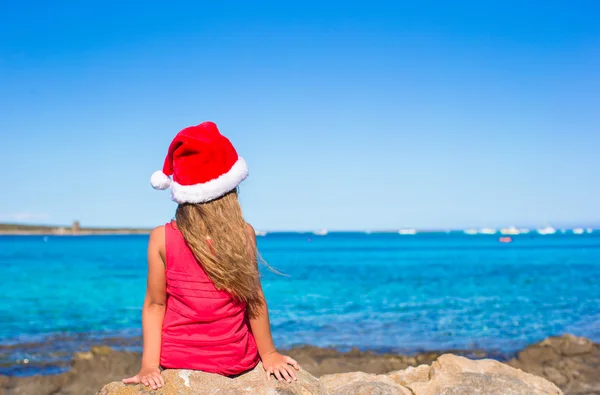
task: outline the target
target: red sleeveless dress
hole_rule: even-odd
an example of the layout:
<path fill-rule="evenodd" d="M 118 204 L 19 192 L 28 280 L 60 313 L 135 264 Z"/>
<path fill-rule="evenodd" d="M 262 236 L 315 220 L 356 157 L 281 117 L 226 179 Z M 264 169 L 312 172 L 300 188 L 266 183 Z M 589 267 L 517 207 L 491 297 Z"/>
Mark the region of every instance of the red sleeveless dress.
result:
<path fill-rule="evenodd" d="M 187 245 L 181 233 L 171 222 L 165 225 L 166 249 L 166 290 L 167 296 L 166 309 L 162 331 L 161 353 L 160 364 L 164 369 L 190 369 L 230 376 L 237 375 L 255 367 L 259 361 L 259 357 L 255 340 L 250 330 L 245 303 L 236 301 L 226 292 L 217 290 Z"/>

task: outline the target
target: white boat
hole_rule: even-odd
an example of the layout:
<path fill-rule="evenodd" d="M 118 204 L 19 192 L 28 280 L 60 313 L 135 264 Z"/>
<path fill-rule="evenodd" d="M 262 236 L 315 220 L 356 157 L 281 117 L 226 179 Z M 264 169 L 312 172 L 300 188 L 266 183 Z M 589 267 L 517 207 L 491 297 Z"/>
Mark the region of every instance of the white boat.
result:
<path fill-rule="evenodd" d="M 502 228 L 499 232 L 503 235 L 518 235 L 521 233 L 519 229 L 518 229 L 513 226 L 512 226 L 508 228 Z"/>
<path fill-rule="evenodd" d="M 520 234 L 526 234 L 530 233 L 530 229 L 526 228 L 520 228 L 519 230 Z"/>
<path fill-rule="evenodd" d="M 402 229 L 397 232 L 401 235 L 413 235 L 417 234 L 417 233 L 416 229 Z"/>
<path fill-rule="evenodd" d="M 580 235 L 584 233 L 584 229 L 582 228 L 575 228 L 572 230 L 573 234 L 575 234 Z"/>
<path fill-rule="evenodd" d="M 478 230 L 476 229 L 468 229 L 464 230 L 464 233 L 470 235 L 474 235 L 478 234 Z"/>
<path fill-rule="evenodd" d="M 593 231 L 593 229 L 591 228 L 587 228 L 586 230 L 588 234 L 591 234 Z"/>
<path fill-rule="evenodd" d="M 260 231 L 256 230 L 255 233 L 256 236 L 266 236 L 267 234 L 267 232 L 265 231 Z"/>
<path fill-rule="evenodd" d="M 549 226 L 542 228 L 538 228 L 537 231 L 540 235 L 546 235 L 555 234 L 556 232 L 557 231 L 553 228 Z"/>
<path fill-rule="evenodd" d="M 497 230 L 492 228 L 483 228 L 479 230 L 479 233 L 488 235 L 492 235 L 497 233 Z"/>
<path fill-rule="evenodd" d="M 324 236 L 328 234 L 328 233 L 327 229 L 322 229 L 320 230 L 313 232 L 315 235 L 321 236 Z"/>

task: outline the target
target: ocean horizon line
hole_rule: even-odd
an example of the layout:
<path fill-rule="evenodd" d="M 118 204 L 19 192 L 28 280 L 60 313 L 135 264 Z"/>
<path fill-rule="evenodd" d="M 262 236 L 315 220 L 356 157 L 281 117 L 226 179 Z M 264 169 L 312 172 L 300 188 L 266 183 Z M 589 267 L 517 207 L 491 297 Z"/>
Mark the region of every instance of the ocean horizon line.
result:
<path fill-rule="evenodd" d="M 536 226 L 517 226 L 511 225 L 497 227 L 481 226 L 434 228 L 404 227 L 390 228 L 357 228 L 351 229 L 335 228 L 289 229 L 272 229 L 255 227 L 256 236 L 263 236 L 267 234 L 311 234 L 323 236 L 329 234 L 359 233 L 370 234 L 397 234 L 406 235 L 440 233 L 463 233 L 471 235 L 479 234 L 484 235 L 492 235 L 496 234 L 515 235 L 531 233 L 548 234 L 563 233 L 588 234 L 600 231 L 600 225 L 550 226 L 552 225 Z M 151 232 L 154 227 L 137 227 L 127 226 L 123 227 L 113 226 L 92 226 L 84 227 L 80 226 L 78 220 L 69 225 L 29 224 L 21 223 L 0 223 L 0 235 L 90 235 L 113 234 L 146 234 Z"/>

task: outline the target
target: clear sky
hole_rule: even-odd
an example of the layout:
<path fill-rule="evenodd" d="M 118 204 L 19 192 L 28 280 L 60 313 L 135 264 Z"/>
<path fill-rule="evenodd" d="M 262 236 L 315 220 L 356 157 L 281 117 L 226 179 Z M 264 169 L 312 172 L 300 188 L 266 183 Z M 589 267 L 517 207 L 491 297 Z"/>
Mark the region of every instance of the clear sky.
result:
<path fill-rule="evenodd" d="M 261 230 L 417 228 L 524 225 L 600 225 L 600 1 L 396 1 L 260 2 L 232 1 L 130 2 L 56 1 L 0 1 L 0 168 L 3 180 L 0 202 L 0 222 L 68 224 L 76 218 L 85 226 L 153 226 L 169 220 L 176 209 L 167 192 L 154 191 L 149 184 L 150 173 L 161 168 L 170 140 L 181 128 L 208 120 L 215 121 L 249 163 L 250 176 L 241 187 L 241 199 L 247 220 Z"/>

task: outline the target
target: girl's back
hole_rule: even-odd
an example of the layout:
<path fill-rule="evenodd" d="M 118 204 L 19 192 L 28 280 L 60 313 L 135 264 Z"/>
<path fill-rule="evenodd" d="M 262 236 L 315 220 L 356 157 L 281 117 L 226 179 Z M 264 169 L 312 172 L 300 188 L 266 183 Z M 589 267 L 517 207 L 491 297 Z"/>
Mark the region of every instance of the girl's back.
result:
<path fill-rule="evenodd" d="M 250 331 L 246 311 L 246 304 L 233 298 L 229 293 L 217 289 L 195 257 L 174 222 L 165 224 L 166 276 L 166 285 L 167 301 L 162 333 L 161 356 L 161 365 L 165 368 L 181 368 L 198 370 L 225 375 L 235 375 L 253 368 L 259 361 L 255 340 Z"/>

